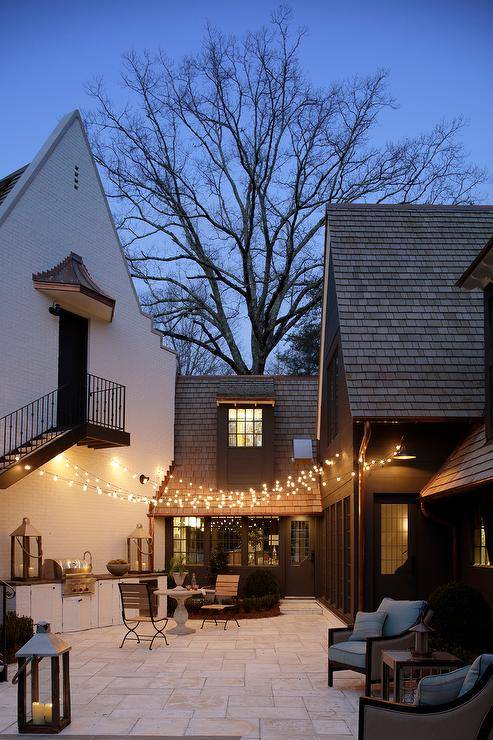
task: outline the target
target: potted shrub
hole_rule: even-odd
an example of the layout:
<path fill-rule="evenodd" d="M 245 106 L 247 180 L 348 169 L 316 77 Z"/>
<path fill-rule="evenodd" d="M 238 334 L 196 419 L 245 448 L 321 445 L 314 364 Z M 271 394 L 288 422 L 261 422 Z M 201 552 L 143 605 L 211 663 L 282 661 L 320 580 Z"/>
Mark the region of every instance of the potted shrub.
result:
<path fill-rule="evenodd" d="M 189 572 L 185 571 L 184 565 L 185 559 L 183 555 L 172 557 L 169 566 L 168 575 L 173 577 L 175 583 L 177 587 L 182 587 Z"/>
<path fill-rule="evenodd" d="M 126 574 L 129 570 L 130 566 L 126 560 L 120 559 L 112 559 L 106 564 L 107 569 L 112 575 L 117 576 L 122 576 Z"/>
<path fill-rule="evenodd" d="M 270 570 L 258 568 L 252 571 L 248 576 L 245 583 L 245 595 L 248 597 L 263 597 L 269 595 L 275 596 L 275 603 L 277 603 L 279 599 L 279 584 L 274 574 Z"/>
<path fill-rule="evenodd" d="M 461 582 L 452 582 L 441 586 L 434 591 L 429 598 L 429 605 L 433 612 L 431 625 L 435 631 L 430 639 L 433 650 L 443 650 L 453 653 L 466 662 L 471 662 L 480 652 L 491 652 L 493 645 L 493 628 L 490 609 L 484 597 L 478 589 Z"/>

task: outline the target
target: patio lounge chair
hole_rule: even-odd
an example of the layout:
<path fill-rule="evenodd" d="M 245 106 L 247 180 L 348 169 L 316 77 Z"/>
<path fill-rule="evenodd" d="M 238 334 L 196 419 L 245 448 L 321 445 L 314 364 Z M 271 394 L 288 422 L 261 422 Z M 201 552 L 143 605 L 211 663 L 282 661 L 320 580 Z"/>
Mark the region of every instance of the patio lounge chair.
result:
<path fill-rule="evenodd" d="M 235 621 L 238 627 L 240 626 L 237 620 L 234 616 L 229 616 L 228 611 L 236 606 L 233 604 L 221 604 L 222 598 L 234 599 L 238 596 L 239 575 L 218 575 L 216 580 L 215 595 L 214 599 L 215 603 L 202 605 L 201 609 L 209 613 L 202 621 L 201 629 L 203 629 L 205 622 L 213 621 L 217 627 L 218 621 L 224 622 L 224 630 L 226 630 L 228 621 Z M 217 617 L 219 613 L 224 613 L 224 618 Z"/>
<path fill-rule="evenodd" d="M 417 740 L 493 740 L 493 662 L 471 676 L 478 663 L 488 663 L 487 659 L 493 660 L 493 656 L 482 655 L 473 664 L 442 675 L 425 677 L 419 682 L 414 705 L 398 704 L 374 698 L 362 697 L 359 704 L 359 740 Z"/>
<path fill-rule="evenodd" d="M 381 681 L 381 650 L 406 650 L 414 645 L 414 634 L 408 631 L 425 616 L 425 621 L 429 621 L 431 614 L 426 601 L 400 601 L 389 598 L 384 598 L 376 611 L 387 613 L 387 617 L 384 623 L 382 637 L 373 637 L 360 641 L 350 639 L 354 625 L 343 628 L 328 629 L 328 685 L 333 686 L 333 672 L 343 670 L 352 670 L 365 675 L 365 694 L 371 697 L 371 685 Z"/>
<path fill-rule="evenodd" d="M 156 606 L 150 586 L 145 583 L 119 583 L 122 612 L 122 619 L 125 626 L 128 630 L 119 647 L 122 648 L 127 639 L 139 642 L 143 641 L 146 642 L 150 641 L 149 650 L 151 650 L 155 639 L 162 636 L 168 646 L 167 638 L 163 631 L 167 625 L 168 618 L 155 619 Z M 138 634 L 137 630 L 141 623 L 150 624 L 155 631 L 155 635 Z M 143 616 L 141 612 L 147 612 Z M 133 633 L 134 637 L 129 637 Z"/>

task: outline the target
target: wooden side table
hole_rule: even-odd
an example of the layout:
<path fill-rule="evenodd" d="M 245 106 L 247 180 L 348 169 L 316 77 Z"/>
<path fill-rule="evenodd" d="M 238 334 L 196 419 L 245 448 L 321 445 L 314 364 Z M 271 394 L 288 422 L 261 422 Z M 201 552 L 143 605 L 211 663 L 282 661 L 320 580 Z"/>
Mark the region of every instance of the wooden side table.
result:
<path fill-rule="evenodd" d="M 418 681 L 426 671 L 426 675 L 445 673 L 462 666 L 462 661 L 448 652 L 435 652 L 426 657 L 414 657 L 410 650 L 398 651 L 384 651 L 382 653 L 382 667 L 381 671 L 382 681 L 382 698 L 389 701 L 390 672 L 393 672 L 394 684 L 394 702 L 403 704 L 403 693 L 402 678 L 405 671 L 409 670 L 414 679 L 414 674 L 420 674 Z"/>

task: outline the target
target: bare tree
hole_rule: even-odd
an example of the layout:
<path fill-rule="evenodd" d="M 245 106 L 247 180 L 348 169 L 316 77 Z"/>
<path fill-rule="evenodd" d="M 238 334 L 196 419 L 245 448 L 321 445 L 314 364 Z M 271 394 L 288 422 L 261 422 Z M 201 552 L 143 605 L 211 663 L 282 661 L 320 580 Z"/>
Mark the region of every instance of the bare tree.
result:
<path fill-rule="evenodd" d="M 105 171 L 112 196 L 121 208 L 120 228 L 133 275 L 147 282 L 149 300 L 165 332 L 174 340 L 186 340 L 210 353 L 238 374 L 263 373 L 269 356 L 320 298 L 324 205 L 328 202 L 471 202 L 477 185 L 485 180 L 483 171 L 468 164 L 458 136 L 463 125 L 462 119 L 438 123 L 431 132 L 376 148 L 370 139 L 380 113 L 394 104 L 388 92 L 385 72 L 333 84 L 326 90 L 315 89 L 302 73 L 297 55 L 305 31 L 291 32 L 289 11 L 281 8 L 273 17 L 270 25 L 239 40 L 209 29 L 201 52 L 176 66 L 163 54 L 126 55 L 123 82 L 129 93 L 129 104 L 117 110 L 99 81 L 90 90 L 99 105 L 88 121 L 96 158 Z M 163 299 L 162 286 L 172 286 L 178 296 L 173 300 Z M 194 331 L 185 336 L 180 321 L 185 318 L 193 323 Z"/>

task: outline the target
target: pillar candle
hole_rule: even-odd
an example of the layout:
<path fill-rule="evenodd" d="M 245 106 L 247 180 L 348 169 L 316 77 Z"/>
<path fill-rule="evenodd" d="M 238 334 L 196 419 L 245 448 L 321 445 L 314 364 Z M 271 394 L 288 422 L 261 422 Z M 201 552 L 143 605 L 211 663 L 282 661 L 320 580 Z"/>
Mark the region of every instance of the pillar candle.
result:
<path fill-rule="evenodd" d="M 33 724 L 40 725 L 45 724 L 45 707 L 44 703 L 38 702 L 32 702 L 32 714 Z"/>
<path fill-rule="evenodd" d="M 44 715 L 45 723 L 51 723 L 52 721 L 52 703 L 46 703 L 44 706 Z"/>

